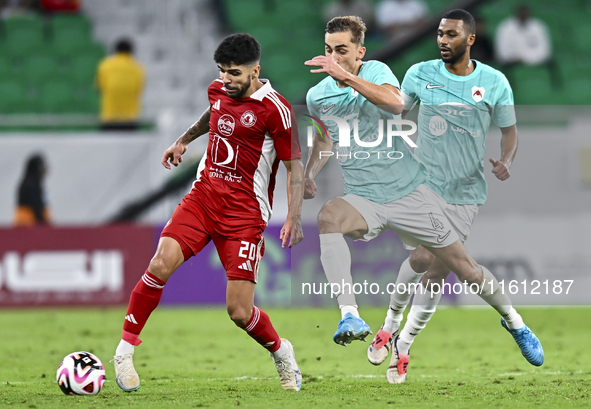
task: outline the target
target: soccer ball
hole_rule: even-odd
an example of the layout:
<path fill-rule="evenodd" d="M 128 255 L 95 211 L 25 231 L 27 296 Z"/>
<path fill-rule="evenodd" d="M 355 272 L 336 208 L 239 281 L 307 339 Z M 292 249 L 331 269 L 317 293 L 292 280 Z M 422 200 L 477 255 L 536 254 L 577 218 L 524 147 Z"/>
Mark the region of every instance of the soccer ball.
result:
<path fill-rule="evenodd" d="M 75 352 L 66 356 L 58 367 L 56 376 L 57 382 L 64 394 L 69 395 L 97 395 L 101 390 L 105 381 L 105 369 L 98 357 L 88 352 Z"/>

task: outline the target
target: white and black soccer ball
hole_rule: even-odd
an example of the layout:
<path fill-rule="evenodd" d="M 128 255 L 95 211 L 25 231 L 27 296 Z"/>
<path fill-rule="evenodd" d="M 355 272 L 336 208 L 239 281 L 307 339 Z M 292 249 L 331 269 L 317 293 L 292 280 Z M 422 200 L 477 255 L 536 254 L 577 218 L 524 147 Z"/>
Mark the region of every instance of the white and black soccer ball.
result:
<path fill-rule="evenodd" d="M 82 351 L 72 353 L 66 356 L 58 367 L 57 372 L 57 382 L 63 392 L 67 395 L 97 395 L 101 390 L 105 381 L 105 369 L 100 359 L 91 353 Z"/>

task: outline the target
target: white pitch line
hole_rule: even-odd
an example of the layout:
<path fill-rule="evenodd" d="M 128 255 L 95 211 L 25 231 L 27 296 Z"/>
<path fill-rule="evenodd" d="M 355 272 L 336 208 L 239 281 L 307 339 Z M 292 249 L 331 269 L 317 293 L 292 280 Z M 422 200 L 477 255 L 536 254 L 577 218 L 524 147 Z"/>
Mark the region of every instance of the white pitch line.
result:
<path fill-rule="evenodd" d="M 3 385 L 9 385 L 28 384 L 43 384 L 47 382 L 56 383 L 58 382 L 56 381 L 47 379 L 49 380 L 45 381 L 0 381 L 0 386 Z M 105 382 L 110 382 L 110 380 L 106 379 Z"/>
<path fill-rule="evenodd" d="M 575 371 L 568 371 L 564 372 L 560 371 L 540 371 L 532 370 L 525 372 L 490 373 L 487 375 L 480 375 L 480 377 L 497 377 L 512 376 L 535 375 L 557 375 L 578 374 L 587 373 L 581 370 Z M 208 378 L 207 381 L 230 381 L 253 380 L 272 380 L 279 379 L 279 377 L 262 377 L 240 376 L 242 377 L 222 378 Z M 382 378 L 382 375 L 366 374 L 352 374 L 350 375 L 338 375 L 330 376 L 330 378 L 338 378 L 369 379 Z M 195 382 L 200 380 L 192 378 L 175 378 L 173 379 L 141 379 L 142 383 L 147 382 L 162 383 L 182 381 Z M 0 385 L 43 384 L 48 381 L 0 381 Z M 428 378 L 437 377 L 438 375 L 421 374 L 421 378 Z M 314 376 L 315 379 L 325 379 L 325 376 Z M 112 381 L 106 378 L 105 382 L 110 382 Z"/>
<path fill-rule="evenodd" d="M 240 376 L 242 377 L 228 378 L 208 378 L 207 381 L 219 381 L 240 380 L 262 380 L 279 379 L 279 377 L 260 377 Z M 339 375 L 331 376 L 331 378 L 381 378 L 381 376 L 374 375 L 370 374 L 354 374 L 345 376 Z M 314 376 L 315 379 L 324 379 L 324 376 Z"/>

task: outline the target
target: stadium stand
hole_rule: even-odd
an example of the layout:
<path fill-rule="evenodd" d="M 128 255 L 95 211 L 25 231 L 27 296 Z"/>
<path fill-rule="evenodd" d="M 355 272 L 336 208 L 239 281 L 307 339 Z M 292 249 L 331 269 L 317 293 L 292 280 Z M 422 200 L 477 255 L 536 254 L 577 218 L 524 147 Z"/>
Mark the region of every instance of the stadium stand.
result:
<path fill-rule="evenodd" d="M 104 46 L 93 41 L 90 20 L 82 15 L 56 15 L 45 20 L 40 16 L 23 16 L 6 18 L 2 22 L 2 36 L 0 40 L 0 48 L 2 55 L 0 62 L 0 80 L 4 82 L 2 86 L 2 103 L 0 107 L 0 114 L 17 114 L 70 113 L 80 112 L 95 113 L 98 97 L 94 89 L 94 71 L 98 62 L 105 54 Z M 79 60 L 85 61 L 82 65 Z"/>
<path fill-rule="evenodd" d="M 208 0 L 171 0 L 165 4 L 157 0 L 138 2 L 123 0 L 105 0 L 100 2 L 86 1 L 82 3 L 82 13 L 48 16 L 11 16 L 0 22 L 0 84 L 5 91 L 0 106 L 0 115 L 9 114 L 81 113 L 95 116 L 98 105 L 98 96 L 94 84 L 96 65 L 108 52 L 116 38 L 129 35 L 137 46 L 137 57 L 147 68 L 147 86 L 144 98 L 144 117 L 156 119 L 165 111 L 175 110 L 191 116 L 202 107 L 194 97 L 206 87 L 216 73 L 215 66 L 203 62 L 211 62 L 211 55 L 223 34 Z M 292 101 L 301 100 L 308 88 L 319 82 L 318 76 L 311 75 L 302 62 L 323 52 L 321 38 L 325 24 L 320 10 L 331 1 L 224 0 L 224 8 L 230 30 L 237 32 L 249 32 L 258 38 L 263 48 L 262 76 L 270 78 L 276 88 Z M 564 79 L 562 87 L 557 87 L 545 67 L 516 67 L 510 75 L 517 104 L 586 104 L 591 90 L 591 31 L 587 23 L 590 11 L 585 1 L 573 1 L 568 8 L 549 0 L 529 1 L 533 16 L 541 19 L 549 26 L 558 74 Z M 385 60 L 400 80 L 411 65 L 416 62 L 439 57 L 433 36 L 427 36 L 392 58 Z M 470 11 L 486 19 L 488 34 L 492 38 L 500 21 L 513 14 L 519 0 L 489 0 Z M 432 17 L 436 17 L 452 5 L 455 1 L 425 0 Z M 60 83 L 60 102 L 53 105 L 46 100 L 47 83 Z M 387 45 L 383 38 L 373 36 L 365 39 L 369 55 Z M 380 0 L 371 0 L 374 5 Z"/>
<path fill-rule="evenodd" d="M 205 89 L 218 72 L 212 59 L 213 52 L 223 37 L 210 0 L 142 0 L 141 2 L 125 0 L 101 0 L 100 2 L 92 1 L 84 1 L 82 5 L 84 12 L 92 19 L 94 37 L 111 49 L 118 38 L 129 37 L 135 45 L 134 55 L 146 68 L 146 87 L 143 97 L 143 116 L 161 122 L 161 118 L 179 118 L 173 122 L 183 123 L 184 129 L 171 132 L 183 132 L 186 128 L 186 124 L 195 120 L 195 112 L 201 113 L 206 107 Z"/>
<path fill-rule="evenodd" d="M 260 40 L 263 51 L 263 76 L 268 76 L 278 91 L 283 93 L 290 101 L 301 100 L 308 88 L 318 82 L 319 78 L 309 74 L 306 69 L 299 69 L 305 60 L 324 52 L 320 39 L 325 25 L 319 10 L 332 0 L 288 2 L 269 0 L 252 0 L 248 2 L 237 0 L 225 0 L 225 8 L 230 29 L 236 32 L 249 32 Z M 564 87 L 557 87 L 545 67 L 516 67 L 511 77 L 514 90 L 516 104 L 588 104 L 591 84 L 588 79 L 591 72 L 591 30 L 587 22 L 591 13 L 586 1 L 572 1 L 567 8 L 559 2 L 543 0 L 528 2 L 533 16 L 542 20 L 548 25 L 553 43 L 553 52 L 560 77 L 564 79 Z M 421 40 L 399 55 L 386 61 L 400 80 L 411 65 L 418 62 L 439 57 L 434 35 Z M 497 26 L 505 18 L 512 15 L 522 0 L 488 0 L 470 10 L 475 15 L 480 15 L 485 19 L 489 36 L 493 38 Z M 432 17 L 436 17 L 449 9 L 456 1 L 425 0 Z M 384 46 L 385 40 L 378 38 L 367 38 L 368 55 Z M 375 4 L 380 0 L 371 0 Z"/>
<path fill-rule="evenodd" d="M 136 45 L 138 59 L 146 66 L 147 82 L 143 100 L 142 129 L 149 129 L 164 116 L 166 123 L 181 123 L 183 127 L 193 119 L 196 111 L 202 112 L 207 101 L 196 100 L 195 95 L 203 91 L 215 76 L 217 71 L 211 57 L 222 36 L 210 0 L 147 0 L 140 2 L 125 0 L 103 0 L 99 1 L 83 1 L 81 13 L 73 14 L 68 13 L 44 16 L 10 17 L 0 21 L 0 87 L 6 90 L 0 103 L 0 131 L 15 130 L 35 130 L 80 129 L 81 124 L 87 124 L 84 129 L 91 130 L 98 128 L 98 95 L 94 82 L 97 64 L 112 48 L 116 39 L 128 36 Z M 59 103 L 51 104 L 47 95 L 49 82 L 61 84 L 54 88 L 60 91 Z"/>

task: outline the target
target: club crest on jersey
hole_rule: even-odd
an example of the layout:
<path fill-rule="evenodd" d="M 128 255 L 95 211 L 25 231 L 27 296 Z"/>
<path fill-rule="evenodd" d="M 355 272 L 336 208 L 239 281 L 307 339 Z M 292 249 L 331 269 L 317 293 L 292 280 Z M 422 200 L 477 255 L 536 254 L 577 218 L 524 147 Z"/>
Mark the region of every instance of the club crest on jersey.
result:
<path fill-rule="evenodd" d="M 235 126 L 235 121 L 233 117 L 231 115 L 225 114 L 220 117 L 218 121 L 218 129 L 221 134 L 225 136 L 231 136 L 233 133 Z"/>
<path fill-rule="evenodd" d="M 243 113 L 240 120 L 242 125 L 246 127 L 252 127 L 256 122 L 257 118 L 253 112 L 249 110 Z"/>
<path fill-rule="evenodd" d="M 476 103 L 482 101 L 483 98 L 485 93 L 485 89 L 482 87 L 473 86 L 471 92 L 472 90 L 472 96 Z"/>

